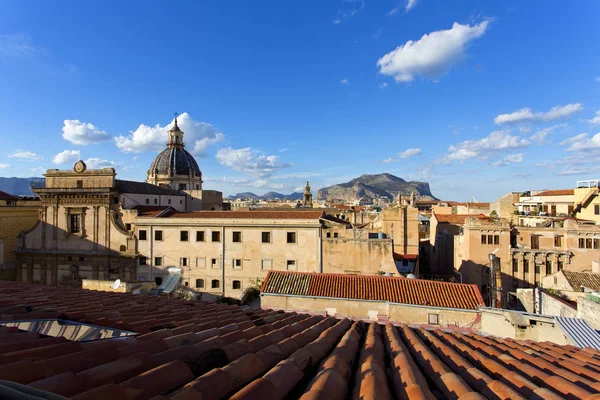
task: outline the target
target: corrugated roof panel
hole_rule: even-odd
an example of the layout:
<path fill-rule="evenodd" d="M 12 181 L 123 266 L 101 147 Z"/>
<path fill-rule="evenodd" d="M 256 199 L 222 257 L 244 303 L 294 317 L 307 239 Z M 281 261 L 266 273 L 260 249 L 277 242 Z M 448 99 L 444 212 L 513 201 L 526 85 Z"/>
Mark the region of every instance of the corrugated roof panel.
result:
<path fill-rule="evenodd" d="M 582 319 L 561 317 L 557 316 L 555 318 L 558 324 L 563 331 L 574 345 L 576 345 L 582 348 L 588 347 L 600 350 L 600 333 L 592 328 Z"/>

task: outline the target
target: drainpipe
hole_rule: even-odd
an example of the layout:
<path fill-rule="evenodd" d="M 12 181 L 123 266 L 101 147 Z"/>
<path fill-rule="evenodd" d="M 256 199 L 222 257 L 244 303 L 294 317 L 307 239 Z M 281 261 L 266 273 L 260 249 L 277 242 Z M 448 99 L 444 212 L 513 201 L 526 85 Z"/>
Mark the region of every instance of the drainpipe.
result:
<path fill-rule="evenodd" d="M 221 236 L 222 242 L 222 296 L 224 299 L 225 295 L 225 226 L 223 226 L 222 231 L 222 238 Z"/>
<path fill-rule="evenodd" d="M 151 224 L 150 229 L 150 245 L 149 254 L 150 258 L 148 264 L 150 268 L 150 281 L 153 281 L 153 268 L 154 264 L 153 253 L 153 227 Z"/>
<path fill-rule="evenodd" d="M 322 226 L 320 226 L 319 229 L 319 272 L 322 273 L 323 273 L 323 251 L 322 232 Z"/>

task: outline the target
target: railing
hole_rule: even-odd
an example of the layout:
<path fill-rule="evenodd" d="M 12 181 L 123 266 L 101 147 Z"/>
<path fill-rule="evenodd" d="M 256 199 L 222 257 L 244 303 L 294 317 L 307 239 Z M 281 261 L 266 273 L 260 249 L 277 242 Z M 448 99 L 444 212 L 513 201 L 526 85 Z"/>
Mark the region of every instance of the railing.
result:
<path fill-rule="evenodd" d="M 600 184 L 600 180 L 585 180 L 583 181 L 577 181 L 576 187 L 579 188 L 595 188 L 600 187 L 599 182 Z"/>
<path fill-rule="evenodd" d="M 46 187 L 46 183 L 45 178 L 39 178 L 37 179 L 32 179 L 30 182 L 30 188 L 33 189 L 45 189 Z"/>

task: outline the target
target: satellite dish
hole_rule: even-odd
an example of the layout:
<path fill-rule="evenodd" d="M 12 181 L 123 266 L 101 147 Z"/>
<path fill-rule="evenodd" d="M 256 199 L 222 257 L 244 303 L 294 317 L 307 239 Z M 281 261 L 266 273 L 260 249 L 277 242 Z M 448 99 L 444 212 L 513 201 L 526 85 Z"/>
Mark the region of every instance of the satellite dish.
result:
<path fill-rule="evenodd" d="M 416 279 L 416 275 L 413 274 L 411 273 L 407 275 L 407 278 L 410 279 Z"/>
<path fill-rule="evenodd" d="M 117 289 L 120 287 L 121 281 L 120 279 L 116 279 L 113 284 L 112 287 L 112 288 L 116 290 Z"/>

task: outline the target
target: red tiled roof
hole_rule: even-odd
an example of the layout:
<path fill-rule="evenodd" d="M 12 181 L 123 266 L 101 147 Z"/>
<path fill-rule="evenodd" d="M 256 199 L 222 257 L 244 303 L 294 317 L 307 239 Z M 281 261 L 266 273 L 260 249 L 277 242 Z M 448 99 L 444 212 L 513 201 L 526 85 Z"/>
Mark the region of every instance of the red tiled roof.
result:
<path fill-rule="evenodd" d="M 563 190 L 546 190 L 542 192 L 536 194 L 535 196 L 561 196 L 574 195 L 574 189 L 567 189 Z"/>
<path fill-rule="evenodd" d="M 407 254 L 393 253 L 393 256 L 394 260 L 406 260 L 413 261 L 417 260 L 418 256 L 418 254 Z"/>
<path fill-rule="evenodd" d="M 19 200 L 18 199 L 18 198 L 12 195 L 2 191 L 0 191 L 0 200 L 13 201 Z"/>
<path fill-rule="evenodd" d="M 356 321 L 219 304 L 118 293 L 100 292 L 0 281 L 0 319 L 26 319 L 54 313 L 69 319 L 118 328 L 137 329 L 141 336 L 85 342 L 75 342 L 19 331 L 14 328 L 0 327 L 0 381 L 6 380 L 78 400 L 107 399 L 155 400 L 224 399 L 338 399 L 447 398 L 456 399 L 595 398 L 600 388 L 600 350 L 549 343 L 487 337 L 472 333 Z M 7 393 L 5 384 L 0 382 L 0 393 Z"/>
<path fill-rule="evenodd" d="M 138 212 L 138 217 L 155 217 L 162 213 L 163 212 L 168 209 L 172 208 L 168 206 L 147 206 L 141 205 L 139 206 L 134 207 Z"/>
<path fill-rule="evenodd" d="M 472 285 L 393 277 L 311 273 L 280 271 L 269 271 L 261 289 L 262 293 L 289 295 L 387 301 L 397 303 L 467 309 L 475 309 L 485 304 L 476 285 Z"/>
<path fill-rule="evenodd" d="M 206 211 L 184 212 L 172 212 L 165 215 L 161 218 L 204 218 L 227 219 L 313 219 L 318 220 L 323 215 L 323 211 L 260 211 Z"/>
<path fill-rule="evenodd" d="M 466 218 L 473 217 L 477 218 L 481 220 L 487 220 L 490 218 L 482 214 L 477 215 L 471 214 L 434 214 L 439 223 L 449 223 L 454 224 L 461 225 L 465 223 Z"/>

